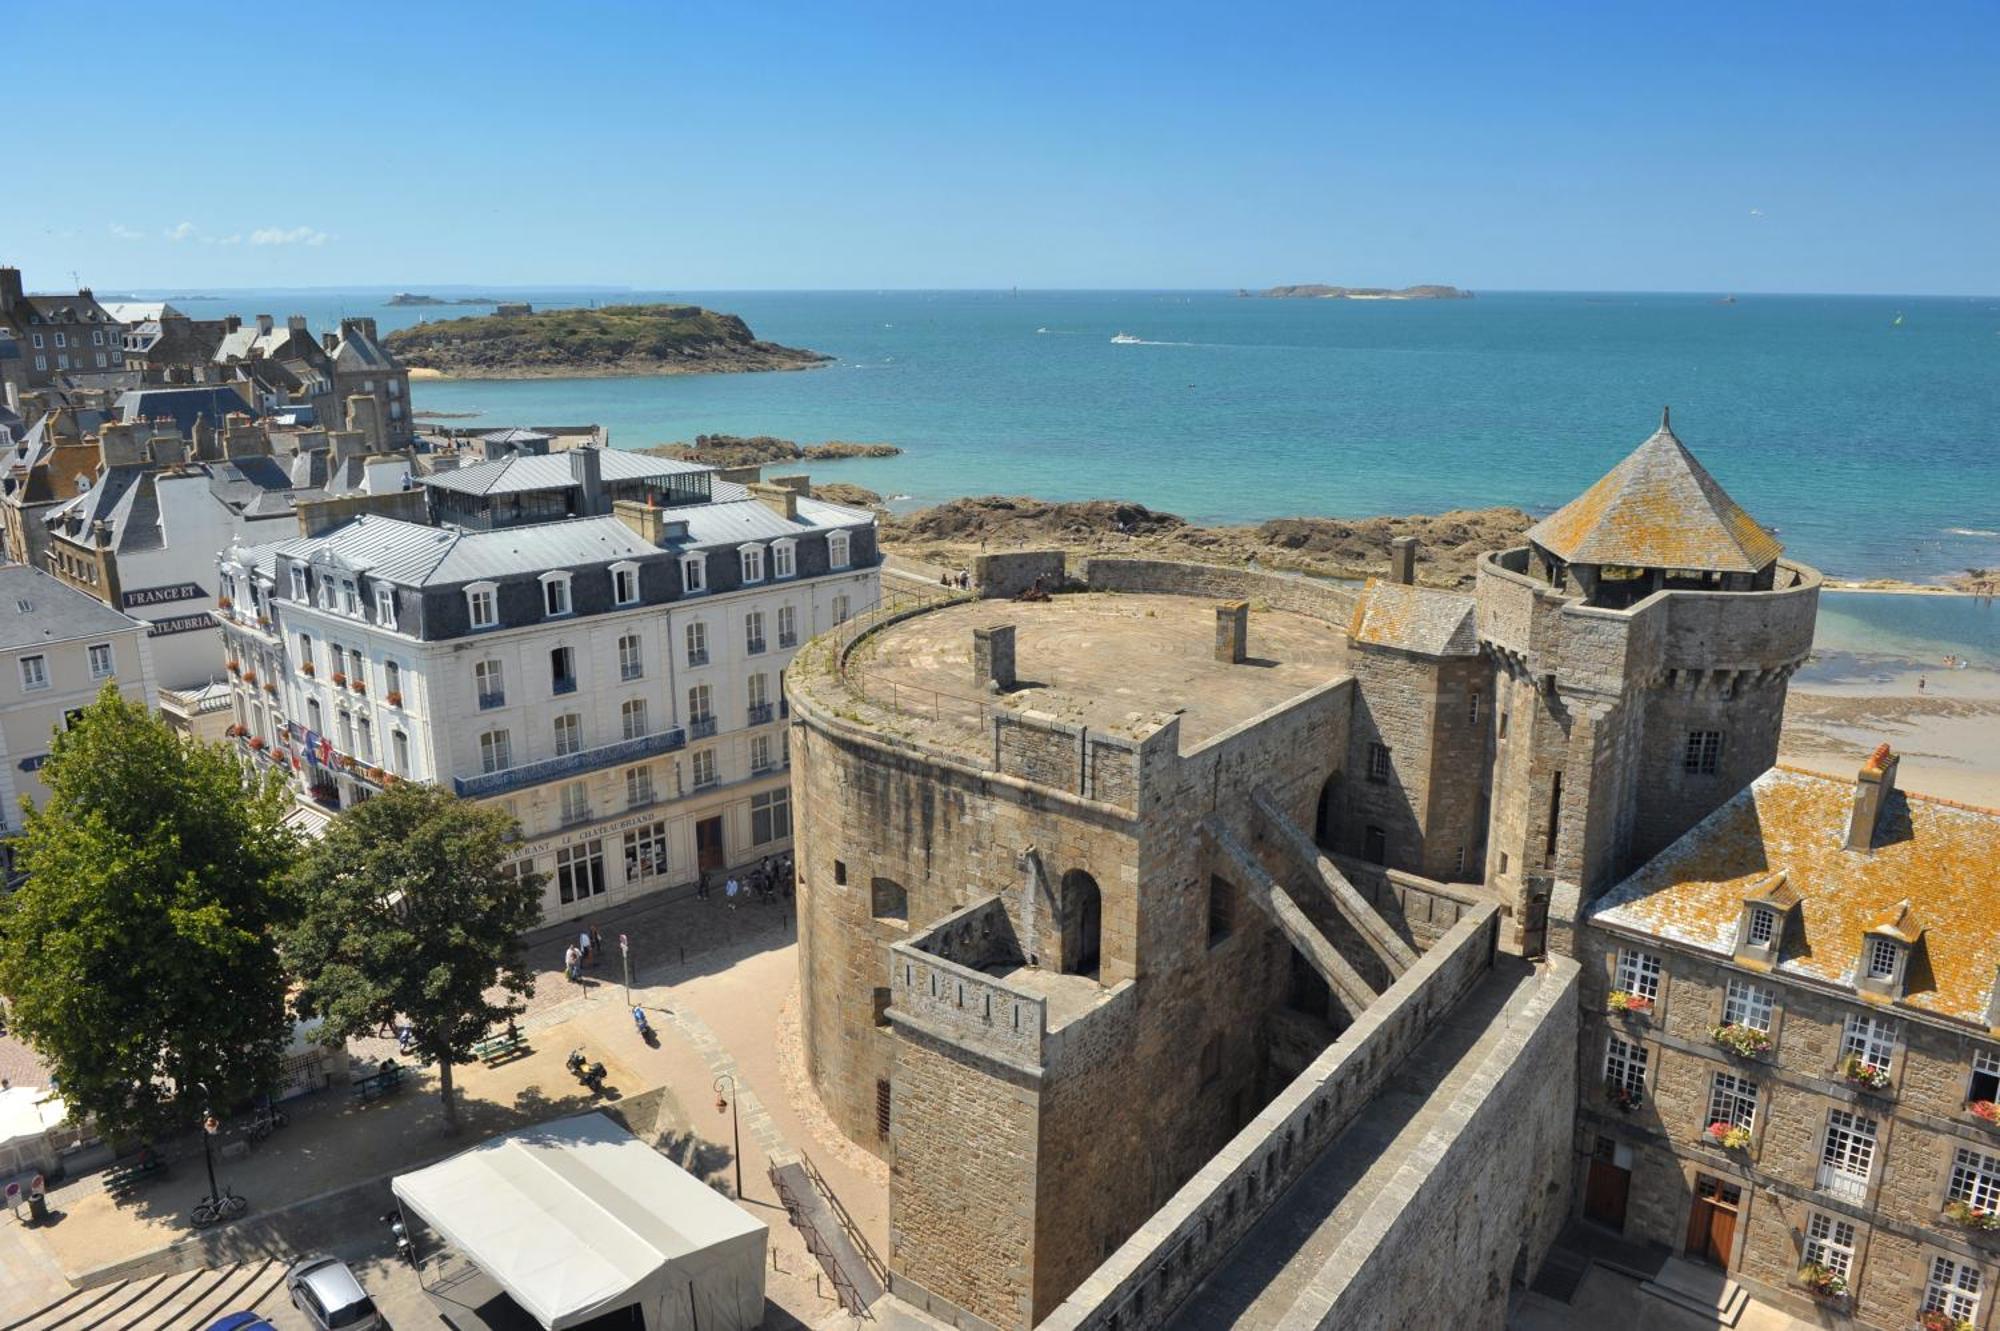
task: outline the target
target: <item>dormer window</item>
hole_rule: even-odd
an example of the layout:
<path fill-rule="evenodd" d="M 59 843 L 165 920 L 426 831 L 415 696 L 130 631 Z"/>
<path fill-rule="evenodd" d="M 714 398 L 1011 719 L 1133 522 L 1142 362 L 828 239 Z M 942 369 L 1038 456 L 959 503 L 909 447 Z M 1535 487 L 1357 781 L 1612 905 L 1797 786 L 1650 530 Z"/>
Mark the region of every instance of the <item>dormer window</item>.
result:
<path fill-rule="evenodd" d="M 394 630 L 397 626 L 396 603 L 394 589 L 391 585 L 378 583 L 375 588 L 376 609 L 378 623 L 383 627 Z"/>
<path fill-rule="evenodd" d="M 498 622 L 497 609 L 497 585 L 489 582 L 471 584 L 466 588 L 470 626 L 476 629 L 496 626 Z"/>
<path fill-rule="evenodd" d="M 541 580 L 544 594 L 545 612 L 548 617 L 566 616 L 572 612 L 571 589 L 571 575 L 564 572 L 553 572 L 542 575 Z"/>
<path fill-rule="evenodd" d="M 740 548 L 739 552 L 742 580 L 746 584 L 760 582 L 764 576 L 764 550 L 762 546 L 749 545 Z"/>
<path fill-rule="evenodd" d="M 355 582 L 351 579 L 342 579 L 340 585 L 343 612 L 351 616 L 358 616 L 360 612 L 360 605 Z"/>
<path fill-rule="evenodd" d="M 1738 964 L 1754 969 L 1768 969 L 1776 964 L 1784 943 L 1788 916 L 1797 909 L 1800 899 L 1798 893 L 1789 885 L 1787 872 L 1779 870 L 1768 877 L 1744 897 L 1737 931 L 1734 958 Z"/>
<path fill-rule="evenodd" d="M 774 541 L 771 547 L 772 565 L 772 575 L 774 579 L 788 579 L 796 575 L 796 542 L 790 539 Z"/>
<path fill-rule="evenodd" d="M 318 604 L 320 608 L 330 610 L 335 609 L 335 589 L 333 580 L 323 573 L 318 580 L 318 587 L 319 591 Z"/>
<path fill-rule="evenodd" d="M 829 535 L 828 542 L 829 566 L 836 569 L 844 568 L 850 565 L 850 538 L 847 532 L 835 532 Z"/>
<path fill-rule="evenodd" d="M 1749 907 L 1746 936 L 1751 947 L 1769 948 L 1776 936 L 1777 912 L 1768 906 L 1756 905 Z"/>
<path fill-rule="evenodd" d="M 1901 951 L 1900 945 L 1893 940 L 1879 935 L 1871 935 L 1867 941 L 1866 964 L 1866 977 L 1873 980 L 1890 981 L 1895 977 Z"/>
<path fill-rule="evenodd" d="M 700 554 L 690 554 L 683 557 L 681 562 L 684 590 L 690 594 L 706 591 L 705 556 Z"/>
<path fill-rule="evenodd" d="M 639 599 L 639 568 L 636 563 L 624 562 L 614 565 L 611 570 L 613 599 L 615 605 L 628 606 L 636 604 Z"/>
<path fill-rule="evenodd" d="M 1854 986 L 1862 996 L 1888 1001 L 1903 998 L 1912 951 L 1920 942 L 1924 927 L 1911 910 L 1908 900 L 1899 903 L 1870 924 L 1862 937 L 1854 974 Z"/>

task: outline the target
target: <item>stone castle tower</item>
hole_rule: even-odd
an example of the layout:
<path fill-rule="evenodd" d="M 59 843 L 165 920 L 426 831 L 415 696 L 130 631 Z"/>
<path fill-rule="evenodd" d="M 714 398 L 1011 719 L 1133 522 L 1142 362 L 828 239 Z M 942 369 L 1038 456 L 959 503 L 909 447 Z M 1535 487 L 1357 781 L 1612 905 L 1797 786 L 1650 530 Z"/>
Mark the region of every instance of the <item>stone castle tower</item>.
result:
<path fill-rule="evenodd" d="M 1568 950 L 1567 925 L 1581 906 L 1684 832 L 1775 762 L 1789 676 L 1810 652 L 1820 579 L 1816 570 L 1783 560 L 1779 542 L 1735 503 L 1674 435 L 1664 411 L 1659 429 L 1592 488 L 1528 531 L 1525 546 L 1484 556 L 1477 572 L 1477 630 L 1493 669 L 1490 808 L 1486 838 L 1485 881 L 1514 905 L 1518 939 L 1527 951 Z"/>

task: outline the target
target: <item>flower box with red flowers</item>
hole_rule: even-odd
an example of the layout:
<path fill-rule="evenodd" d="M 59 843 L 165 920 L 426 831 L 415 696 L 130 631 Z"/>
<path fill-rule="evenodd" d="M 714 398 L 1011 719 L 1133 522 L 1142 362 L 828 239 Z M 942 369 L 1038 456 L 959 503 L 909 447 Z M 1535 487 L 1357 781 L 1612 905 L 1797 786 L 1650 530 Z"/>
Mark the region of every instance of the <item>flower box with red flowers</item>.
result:
<path fill-rule="evenodd" d="M 275 682 L 267 681 L 262 686 L 264 691 L 268 694 L 274 696 L 278 693 L 278 688 Z"/>
<path fill-rule="evenodd" d="M 253 685 L 257 683 L 258 679 L 257 673 L 253 670 L 245 670 L 242 674 L 242 679 L 244 683 Z"/>
<path fill-rule="evenodd" d="M 225 596 L 217 597 L 217 608 L 226 611 L 233 609 L 233 603 L 232 598 Z"/>
<path fill-rule="evenodd" d="M 316 675 L 316 668 L 313 662 L 309 661 L 305 661 L 300 664 L 300 671 L 305 675 L 310 677 Z"/>
<path fill-rule="evenodd" d="M 234 674 L 240 674 L 242 669 L 240 661 L 235 659 L 226 660 L 226 668 L 229 673 Z"/>
<path fill-rule="evenodd" d="M 1655 1004 L 1651 998 L 1620 989 L 1613 989 L 1607 998 L 1607 1010 L 1613 1013 L 1632 1015 L 1643 1015 L 1652 1013 Z"/>
<path fill-rule="evenodd" d="M 1971 1102 L 1967 1107 L 1970 1113 L 1989 1126 L 2000 1126 L 2000 1108 L 1993 1100 L 1979 1100 Z"/>
<path fill-rule="evenodd" d="M 394 690 L 389 690 L 385 696 L 385 700 L 388 705 L 394 707 L 401 707 L 403 704 L 403 696 L 400 691 Z"/>
<path fill-rule="evenodd" d="M 1951 1200 L 1944 1206 L 1942 1214 L 1945 1221 L 1960 1228 L 1977 1232 L 1990 1233 L 2000 1232 L 2000 1210 L 1984 1207 L 1962 1200 Z"/>
<path fill-rule="evenodd" d="M 1919 1314 L 1917 1324 L 1921 1331 L 1975 1331 L 1973 1324 L 1943 1311 L 1927 1309 Z"/>
<path fill-rule="evenodd" d="M 1847 1281 L 1841 1274 L 1817 1263 L 1808 1263 L 1798 1271 L 1799 1284 L 1816 1298 L 1824 1300 L 1844 1300 L 1848 1291 Z"/>
<path fill-rule="evenodd" d="M 345 686 L 348 682 L 348 678 L 344 672 L 336 671 L 331 676 L 331 683 L 336 687 Z"/>
<path fill-rule="evenodd" d="M 1748 1128 L 1721 1121 L 1709 1123 L 1703 1134 L 1707 1141 L 1726 1150 L 1745 1150 L 1751 1145 L 1752 1135 Z"/>
<path fill-rule="evenodd" d="M 1865 1090 L 1878 1091 L 1887 1089 L 1891 1083 L 1891 1075 L 1887 1068 L 1867 1062 L 1857 1054 L 1848 1056 L 1841 1065 L 1841 1074 L 1851 1084 Z"/>
<path fill-rule="evenodd" d="M 261 751 L 267 747 L 267 742 L 263 736 L 253 736 L 249 742 L 249 747 L 255 751 Z"/>
<path fill-rule="evenodd" d="M 1637 1091 L 1618 1083 L 1609 1083 L 1606 1087 L 1606 1099 L 1614 1107 L 1625 1113 L 1631 1113 L 1640 1107 L 1644 1097 Z"/>
<path fill-rule="evenodd" d="M 366 694 L 367 684 L 364 678 L 357 676 L 350 680 L 349 686 L 354 693 L 359 694 Z"/>
<path fill-rule="evenodd" d="M 245 728 L 238 724 L 230 724 L 225 731 L 225 736 L 232 738 L 239 737 L 245 734 Z"/>

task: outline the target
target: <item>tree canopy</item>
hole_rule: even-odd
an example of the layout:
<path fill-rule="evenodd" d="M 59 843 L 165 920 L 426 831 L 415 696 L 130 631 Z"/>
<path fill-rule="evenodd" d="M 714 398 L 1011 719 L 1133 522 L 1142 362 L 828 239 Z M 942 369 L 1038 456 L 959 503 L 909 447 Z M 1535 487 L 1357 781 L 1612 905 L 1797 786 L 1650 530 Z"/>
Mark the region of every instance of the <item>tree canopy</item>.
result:
<path fill-rule="evenodd" d="M 287 914 L 281 879 L 296 845 L 281 820 L 288 803 L 276 778 L 247 788 L 239 762 L 222 747 L 192 743 L 109 684 L 66 730 L 57 733 L 41 776 L 50 793 L 41 811 L 29 810 L 15 850 L 27 880 L 17 893 L 0 898 L 0 992 L 9 998 L 15 1027 L 51 1067 L 72 1116 L 92 1115 L 106 1135 L 148 1137 L 189 1127 L 208 1104 L 220 1111 L 274 1085 L 289 1032 L 283 977 L 272 930 Z"/>
<path fill-rule="evenodd" d="M 345 811 L 298 860 L 290 877 L 300 914 L 284 934 L 286 959 L 302 984 L 297 1000 L 302 1015 L 322 1017 L 332 1035 L 350 1037 L 374 1033 L 402 1017 L 410 1022 L 418 1049 L 438 1062 L 446 1131 L 458 1130 L 451 1069 L 532 991 L 533 976 L 519 947 L 520 936 L 540 921 L 541 882 L 537 874 L 504 872 L 513 820 L 498 809 L 466 803 L 433 786 L 402 784 Z"/>

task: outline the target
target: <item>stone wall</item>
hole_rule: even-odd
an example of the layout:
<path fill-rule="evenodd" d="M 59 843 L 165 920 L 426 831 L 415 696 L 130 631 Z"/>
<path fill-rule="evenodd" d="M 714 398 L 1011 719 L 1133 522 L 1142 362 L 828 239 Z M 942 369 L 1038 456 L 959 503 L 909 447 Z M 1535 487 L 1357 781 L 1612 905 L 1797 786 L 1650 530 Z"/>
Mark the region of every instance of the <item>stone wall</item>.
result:
<path fill-rule="evenodd" d="M 1474 885 L 1444 883 L 1335 854 L 1330 857 L 1354 887 L 1372 905 L 1406 942 L 1421 951 L 1426 950 L 1462 919 L 1483 907 L 1500 905 L 1491 891 Z"/>
<path fill-rule="evenodd" d="M 1158 1325 L 1212 1271 L 1269 1205 L 1366 1106 L 1402 1061 L 1427 1038 L 1440 1018 L 1485 975 L 1492 961 L 1498 912 L 1486 906 L 1459 923 L 1300 1075 L 1271 1101 L 1070 1295 L 1041 1326 L 1044 1331 L 1137 1331 Z"/>
<path fill-rule="evenodd" d="M 974 578 L 980 595 L 990 599 L 1009 599 L 1031 589 L 1039 581 L 1046 592 L 1054 593 L 1066 584 L 1066 554 L 1061 550 L 1036 550 L 977 555 L 974 561 Z"/>
<path fill-rule="evenodd" d="M 1155 560 L 1096 557 L 1086 561 L 1084 580 L 1090 591 L 1189 595 L 1221 601 L 1250 601 L 1253 618 L 1259 608 L 1291 611 L 1345 627 L 1351 618 L 1358 597 L 1354 587 L 1307 577 L 1256 572 L 1244 568 Z"/>
<path fill-rule="evenodd" d="M 1286 1325 L 1332 1331 L 1502 1331 L 1511 1289 L 1532 1279 L 1566 1220 L 1570 1167 L 1569 1151 L 1575 1090 L 1569 1059 L 1577 1031 L 1575 962 L 1556 957 L 1536 982 L 1538 991 L 1482 1065 L 1481 1074 L 1452 1101 L 1429 1106 L 1439 1120 L 1287 1314 Z"/>
<path fill-rule="evenodd" d="M 1619 936 L 1588 924 L 1578 934 L 1585 1019 L 1579 1042 L 1580 1109 L 1576 1143 L 1579 1176 L 1601 1140 L 1627 1155 L 1632 1170 L 1625 1233 L 1681 1248 L 1688 1236 L 1696 1179 L 1705 1174 L 1740 1191 L 1731 1272 L 1757 1295 L 1809 1320 L 1823 1320 L 1823 1310 L 1796 1284 L 1807 1226 L 1815 1213 L 1855 1226 L 1857 1250 L 1850 1276 L 1849 1312 L 1860 1325 L 1899 1330 L 1912 1324 L 1931 1256 L 1940 1255 L 1980 1267 L 1989 1293 L 2000 1276 L 2000 1249 L 1940 1220 L 1954 1153 L 1961 1146 L 2000 1157 L 2000 1134 L 1965 1107 L 1974 1050 L 1994 1048 L 1983 1032 L 1899 1011 L 1891 1086 L 1879 1093 L 1856 1090 L 1839 1074 L 1842 1029 L 1848 1016 L 1878 1012 L 1880 1006 L 1733 967 L 1716 957 Z M 1844 1200 L 1819 1186 L 1818 1169 L 1831 1110 L 1863 1115 L 1877 1124 L 1878 1154 L 1861 1196 Z M 1775 994 L 1771 1052 L 1751 1059 L 1729 1054 L 1712 1040 L 1730 978 L 1766 985 Z M 1758 1105 L 1748 1149 L 1728 1152 L 1703 1139 L 1717 1073 L 1754 1082 Z M 1651 1014 L 1611 1016 L 1604 1009 L 1621 946 L 1635 946 L 1662 958 L 1661 994 Z M 1629 1115 L 1612 1109 L 1602 1092 L 1607 1041 L 1613 1033 L 1646 1049 L 1648 1071 L 1645 1101 Z"/>

